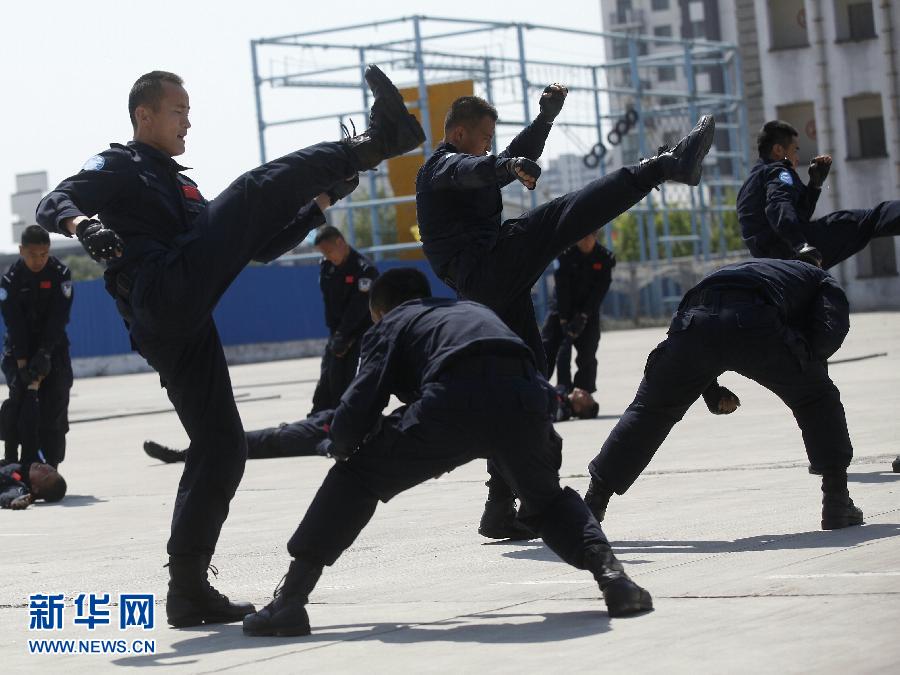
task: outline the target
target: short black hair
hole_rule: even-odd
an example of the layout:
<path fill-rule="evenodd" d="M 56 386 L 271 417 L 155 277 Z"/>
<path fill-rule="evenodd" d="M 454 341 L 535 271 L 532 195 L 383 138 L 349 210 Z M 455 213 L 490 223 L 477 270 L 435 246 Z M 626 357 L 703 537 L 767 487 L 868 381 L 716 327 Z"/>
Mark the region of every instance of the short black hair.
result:
<path fill-rule="evenodd" d="M 757 136 L 757 144 L 759 156 L 767 160 L 775 144 L 779 144 L 783 146 L 789 145 L 792 139 L 799 136 L 797 129 L 787 122 L 780 120 L 774 120 L 765 123 Z"/>
<path fill-rule="evenodd" d="M 61 474 L 57 473 L 52 473 L 47 478 L 39 495 L 35 495 L 47 502 L 57 502 L 63 499 L 67 491 L 67 483 Z"/>
<path fill-rule="evenodd" d="M 36 225 L 29 225 L 23 230 L 20 241 L 22 246 L 35 245 L 51 245 L 49 234 L 43 227 Z"/>
<path fill-rule="evenodd" d="M 486 100 L 476 96 L 465 96 L 456 99 L 452 104 L 446 115 L 444 128 L 446 132 L 459 125 L 470 127 L 481 121 L 485 116 L 489 116 L 496 122 L 498 115 L 496 108 Z"/>
<path fill-rule="evenodd" d="M 324 225 L 318 229 L 314 241 L 314 246 L 318 246 L 321 242 L 334 240 L 339 238 L 344 240 L 344 236 L 339 229 L 331 225 Z"/>
<path fill-rule="evenodd" d="M 132 125 L 136 130 L 136 122 L 135 111 L 139 105 L 148 105 L 155 110 L 163 94 L 163 81 L 182 86 L 183 82 L 182 78 L 176 74 L 166 71 L 153 71 L 140 76 L 131 88 L 128 101 L 128 108 Z"/>
<path fill-rule="evenodd" d="M 576 416 L 582 419 L 592 419 L 597 417 L 599 413 L 599 404 L 597 401 L 593 401 L 589 407 L 581 413 Z"/>
<path fill-rule="evenodd" d="M 432 296 L 430 284 L 426 276 L 417 269 L 409 267 L 402 267 L 387 270 L 375 279 L 371 287 L 369 302 L 371 310 L 385 314 L 406 301 L 414 299 L 428 298 Z"/>

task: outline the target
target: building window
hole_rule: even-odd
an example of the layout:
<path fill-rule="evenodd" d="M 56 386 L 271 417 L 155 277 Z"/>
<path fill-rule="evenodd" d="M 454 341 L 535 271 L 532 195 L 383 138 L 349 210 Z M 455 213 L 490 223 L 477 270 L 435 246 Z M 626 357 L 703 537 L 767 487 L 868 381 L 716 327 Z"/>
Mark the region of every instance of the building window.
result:
<path fill-rule="evenodd" d="M 673 33 L 672 26 L 670 25 L 666 25 L 662 26 L 657 26 L 653 28 L 653 32 L 654 36 L 659 37 L 672 37 Z"/>
<path fill-rule="evenodd" d="M 837 41 L 859 41 L 877 38 L 875 29 L 873 3 L 869 0 L 865 1 L 855 0 L 835 0 L 835 12 L 836 34 Z"/>
<path fill-rule="evenodd" d="M 660 11 L 669 9 L 670 5 L 670 0 L 652 0 L 651 7 L 653 11 Z"/>
<path fill-rule="evenodd" d="M 873 239 L 867 248 L 856 256 L 858 278 L 867 278 L 893 276 L 897 276 L 898 272 L 895 243 L 892 237 Z"/>
<path fill-rule="evenodd" d="M 848 158 L 853 159 L 887 157 L 887 151 L 881 99 L 880 94 L 870 94 L 844 99 L 845 117 L 847 126 Z"/>
<path fill-rule="evenodd" d="M 658 81 L 663 82 L 670 82 L 676 80 L 677 75 L 675 66 L 660 66 L 657 70 L 657 77 Z"/>
<path fill-rule="evenodd" d="M 628 42 L 624 40 L 617 39 L 613 41 L 613 59 L 621 59 L 628 58 L 629 54 Z"/>
<path fill-rule="evenodd" d="M 809 46 L 804 0 L 767 0 L 771 43 L 770 47 L 774 50 L 796 48 Z"/>

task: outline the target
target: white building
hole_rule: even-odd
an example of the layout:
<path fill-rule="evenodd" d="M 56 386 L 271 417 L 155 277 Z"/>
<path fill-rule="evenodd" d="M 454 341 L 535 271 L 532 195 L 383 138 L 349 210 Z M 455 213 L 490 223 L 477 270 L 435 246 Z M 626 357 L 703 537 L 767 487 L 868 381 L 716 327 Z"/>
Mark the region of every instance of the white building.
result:
<path fill-rule="evenodd" d="M 22 233 L 27 226 L 35 224 L 35 211 L 42 196 L 47 190 L 47 175 L 44 171 L 16 174 L 16 192 L 11 195 L 11 211 L 14 217 L 12 225 L 12 243 L 17 245 L 20 241 Z"/>
<path fill-rule="evenodd" d="M 741 56 L 751 161 L 755 161 L 755 134 L 765 120 L 780 118 L 799 129 L 803 164 L 816 154 L 830 154 L 835 160 L 816 212 L 817 217 L 839 209 L 871 208 L 881 201 L 900 198 L 900 60 L 897 37 L 900 26 L 900 3 L 893 0 L 634 0 L 600 0 L 606 30 L 667 37 L 704 38 L 738 44 Z M 880 239 L 835 271 L 856 309 L 900 308 L 900 280 L 897 260 L 900 240 Z M 653 86 L 660 87 L 667 77 L 678 83 L 685 74 L 658 69 Z M 720 84 L 697 74 L 697 90 L 717 91 Z M 625 58 L 612 44 L 606 58 Z M 622 159 L 628 162 L 630 149 L 624 142 Z"/>
<path fill-rule="evenodd" d="M 841 209 L 869 208 L 881 201 L 900 198 L 900 121 L 898 91 L 900 84 L 897 36 L 900 25 L 900 4 L 893 0 L 755 0 L 754 15 L 742 21 L 741 29 L 753 30 L 758 34 L 763 106 L 767 119 L 779 118 L 788 121 L 801 132 L 801 162 L 817 154 L 831 154 L 834 162 L 815 216 Z M 900 280 L 897 262 L 899 241 L 895 238 L 875 239 L 869 248 L 842 265 L 837 275 L 845 286 L 854 309 L 900 308 Z M 748 24 L 755 18 L 755 27 Z"/>

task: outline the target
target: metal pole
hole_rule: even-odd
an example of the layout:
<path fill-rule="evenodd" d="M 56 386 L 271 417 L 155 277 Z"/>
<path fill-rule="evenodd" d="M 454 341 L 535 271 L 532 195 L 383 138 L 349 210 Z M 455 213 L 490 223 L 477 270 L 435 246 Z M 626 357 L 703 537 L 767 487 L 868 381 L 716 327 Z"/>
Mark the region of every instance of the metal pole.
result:
<path fill-rule="evenodd" d="M 486 100 L 493 105 L 493 91 L 491 77 L 491 59 L 488 57 L 484 57 L 484 74 L 485 92 Z M 495 155 L 497 154 L 497 143 L 496 134 L 493 135 L 491 143 L 492 148 L 491 152 Z"/>
<path fill-rule="evenodd" d="M 420 29 L 420 17 L 416 15 L 413 19 L 413 23 L 415 39 L 415 60 L 418 76 L 418 85 L 419 107 L 421 123 L 425 133 L 425 140 L 423 146 L 423 154 L 426 162 L 432 151 L 433 145 L 427 84 L 426 83 L 424 61 L 422 53 L 422 43 Z"/>
<path fill-rule="evenodd" d="M 355 246 L 355 230 L 354 215 L 355 209 L 351 208 L 347 210 L 346 220 L 347 232 L 347 240 L 351 246 Z M 343 136 L 344 122 L 344 116 L 340 115 L 338 118 L 339 122 L 339 135 Z M 352 203 L 353 199 L 352 193 L 345 198 L 346 203 Z M 329 208 L 329 212 L 333 211 Z"/>
<path fill-rule="evenodd" d="M 369 127 L 369 90 L 365 80 L 366 61 L 364 48 L 359 48 L 359 60 L 364 114 L 365 126 Z M 378 208 L 374 205 L 369 208 L 372 245 L 377 246 L 381 244 L 380 231 L 380 221 Z M 371 200 L 377 198 L 377 183 L 375 171 L 368 171 L 368 178 L 369 196 Z M 374 259 L 378 259 L 377 253 Z"/>
<path fill-rule="evenodd" d="M 601 121 L 602 117 L 601 112 L 600 93 L 599 89 L 597 67 L 591 68 L 592 82 L 594 93 L 594 100 L 595 122 L 599 144 L 603 142 L 602 126 Z M 605 158 L 600 158 L 598 166 L 600 176 L 604 176 L 606 172 L 605 165 Z"/>
<path fill-rule="evenodd" d="M 684 47 L 685 61 L 685 75 L 689 92 L 689 113 L 691 118 L 689 124 L 693 123 L 698 117 L 698 112 L 696 104 L 696 85 L 693 67 L 691 47 L 691 43 L 686 43 Z M 705 202 L 702 185 L 696 194 L 700 205 L 699 211 L 701 247 L 704 261 L 710 260 L 710 245 Z M 692 223 L 696 225 L 694 220 L 695 208 L 695 199 L 694 190 L 690 190 L 692 213 Z"/>
<path fill-rule="evenodd" d="M 266 163 L 267 159 L 265 141 L 265 123 L 263 119 L 261 96 L 260 89 L 261 85 L 258 68 L 257 53 L 257 42 L 251 39 L 251 56 L 253 73 L 255 101 L 258 131 L 258 139 L 261 165 Z"/>

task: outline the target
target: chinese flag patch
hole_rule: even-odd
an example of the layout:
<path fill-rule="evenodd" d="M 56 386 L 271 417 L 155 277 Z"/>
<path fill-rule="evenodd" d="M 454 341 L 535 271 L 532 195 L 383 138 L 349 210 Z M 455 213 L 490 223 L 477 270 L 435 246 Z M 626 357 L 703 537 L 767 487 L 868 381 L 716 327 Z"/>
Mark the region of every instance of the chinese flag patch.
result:
<path fill-rule="evenodd" d="M 202 197 L 200 192 L 195 186 L 189 185 L 182 185 L 182 190 L 185 197 L 190 200 L 197 201 L 202 201 Z"/>
<path fill-rule="evenodd" d="M 595 270 L 602 270 L 603 268 L 603 264 L 599 262 L 592 264 L 592 268 Z"/>
<path fill-rule="evenodd" d="M 50 280 L 44 280 L 40 282 L 40 288 L 43 289 L 49 289 L 53 286 Z"/>
<path fill-rule="evenodd" d="M 345 277 L 345 283 L 348 284 L 352 284 L 354 281 L 355 280 L 353 276 L 352 275 L 348 275 L 346 276 Z"/>

